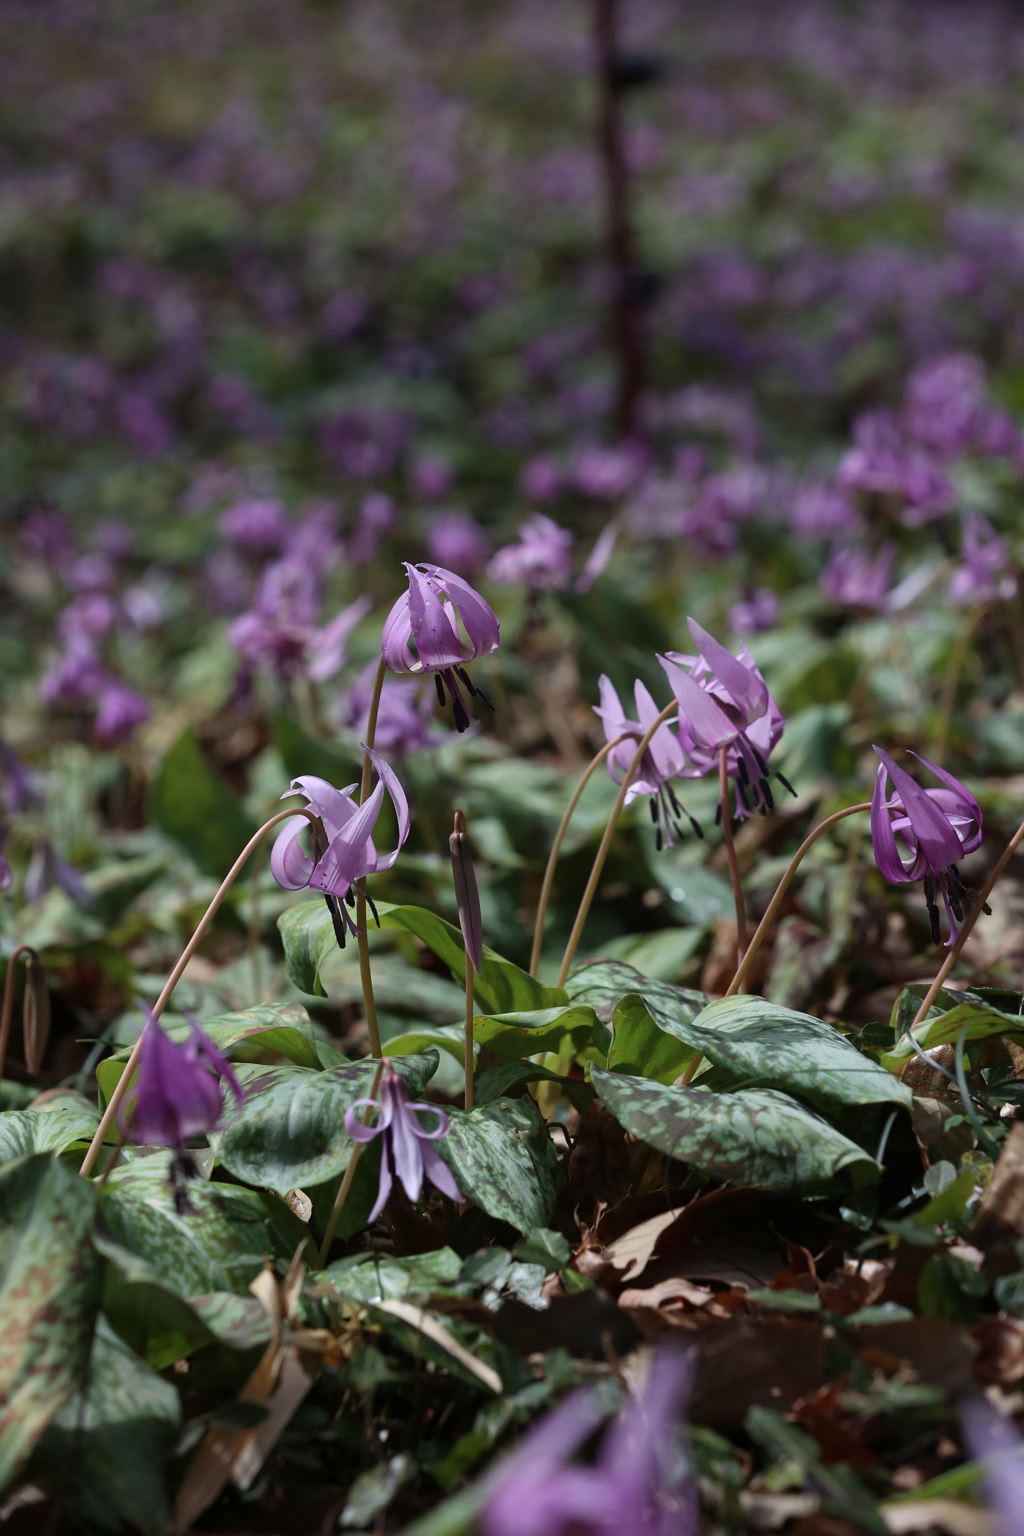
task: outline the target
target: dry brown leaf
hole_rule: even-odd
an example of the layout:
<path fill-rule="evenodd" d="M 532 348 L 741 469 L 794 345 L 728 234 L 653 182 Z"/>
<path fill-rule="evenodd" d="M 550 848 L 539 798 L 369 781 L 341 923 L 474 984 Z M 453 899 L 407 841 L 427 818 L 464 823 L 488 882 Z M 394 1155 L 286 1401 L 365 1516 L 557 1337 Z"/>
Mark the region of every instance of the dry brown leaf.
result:
<path fill-rule="evenodd" d="M 499 1396 L 502 1391 L 502 1383 L 499 1375 L 494 1369 L 475 1357 L 431 1314 L 416 1306 L 399 1300 L 387 1299 L 377 1303 L 377 1309 L 399 1318 L 443 1348 L 464 1366 L 476 1375 L 481 1382 Z"/>
<path fill-rule="evenodd" d="M 987 1316 L 967 1331 L 978 1347 L 978 1354 L 974 1363 L 974 1374 L 978 1380 L 987 1384 L 1009 1385 L 1024 1379 L 1024 1322 L 1005 1316 Z"/>

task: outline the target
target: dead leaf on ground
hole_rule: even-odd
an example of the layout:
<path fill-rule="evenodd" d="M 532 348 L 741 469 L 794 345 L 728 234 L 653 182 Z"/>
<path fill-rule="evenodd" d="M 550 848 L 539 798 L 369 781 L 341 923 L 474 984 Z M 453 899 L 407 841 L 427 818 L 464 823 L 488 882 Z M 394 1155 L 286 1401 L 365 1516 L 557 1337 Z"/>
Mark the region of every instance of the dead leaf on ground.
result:
<path fill-rule="evenodd" d="M 1024 1379 L 1024 1322 L 1006 1316 L 987 1316 L 967 1331 L 977 1346 L 978 1353 L 974 1363 L 974 1375 L 980 1381 L 987 1384 L 1008 1385 Z"/>
<path fill-rule="evenodd" d="M 572 1206 L 579 1206 L 585 1213 L 591 1210 L 595 1201 L 603 1201 L 613 1205 L 628 1193 L 632 1179 L 630 1153 L 622 1128 L 599 1099 L 595 1099 L 581 1121 L 578 1135 L 569 1159 L 567 1196 Z"/>
<path fill-rule="evenodd" d="M 693 1421 L 721 1431 L 740 1430 L 750 1407 L 756 1404 L 785 1414 L 796 1400 L 808 1397 L 826 1383 L 826 1342 L 820 1321 L 780 1317 L 742 1318 L 716 1323 L 697 1332 L 694 1337 L 696 1364 L 691 1413 Z"/>

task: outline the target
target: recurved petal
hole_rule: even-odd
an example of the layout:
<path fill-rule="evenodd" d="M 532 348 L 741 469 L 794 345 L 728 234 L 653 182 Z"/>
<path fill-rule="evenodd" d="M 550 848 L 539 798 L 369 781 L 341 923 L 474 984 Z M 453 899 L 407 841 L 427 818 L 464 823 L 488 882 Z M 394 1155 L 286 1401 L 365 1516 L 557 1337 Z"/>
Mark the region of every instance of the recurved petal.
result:
<path fill-rule="evenodd" d="M 423 670 L 432 671 L 459 664 L 468 658 L 458 632 L 452 605 L 443 603 L 434 583 L 415 566 L 407 565 L 410 585 L 408 598 L 412 640 Z"/>
<path fill-rule="evenodd" d="M 717 750 L 733 741 L 737 734 L 737 728 L 711 696 L 683 669 L 666 657 L 659 655 L 658 659 L 664 670 L 694 739 L 698 745 L 713 750 Z"/>
<path fill-rule="evenodd" d="M 390 1194 L 393 1182 L 393 1171 L 390 1154 L 389 1140 L 385 1136 L 381 1148 L 381 1158 L 378 1191 L 376 1202 L 368 1218 L 368 1224 L 372 1223 L 380 1213 L 384 1207 Z"/>
<path fill-rule="evenodd" d="M 407 591 L 397 599 L 384 622 L 381 645 L 383 657 L 390 670 L 398 674 L 420 672 L 424 670 L 412 648 L 411 635 L 411 620 L 409 610 L 409 595 Z"/>
<path fill-rule="evenodd" d="M 377 859 L 370 835 L 380 813 L 385 791 L 384 783 L 381 778 L 370 796 L 332 840 L 310 877 L 310 888 L 341 897 L 346 896 L 354 881 L 377 869 Z"/>
<path fill-rule="evenodd" d="M 384 1123 L 380 1122 L 375 1126 L 364 1125 L 357 1111 L 368 1106 L 379 1107 L 376 1100 L 369 1098 L 355 1100 L 346 1110 L 343 1121 L 346 1134 L 354 1141 L 367 1144 L 384 1130 Z"/>
<path fill-rule="evenodd" d="M 937 777 L 955 797 L 958 813 L 974 822 L 974 829 L 966 834 L 958 828 L 963 854 L 971 853 L 981 844 L 983 837 L 983 813 L 977 800 L 964 784 L 947 771 L 912 752 L 911 754 Z"/>
<path fill-rule="evenodd" d="M 438 1191 L 456 1202 L 461 1202 L 463 1196 L 451 1172 L 433 1146 L 428 1143 L 421 1148 L 421 1153 L 425 1177 Z"/>
<path fill-rule="evenodd" d="M 745 715 L 747 724 L 760 717 L 766 710 L 768 703 L 768 688 L 754 668 L 745 665 L 691 618 L 687 620 L 690 633 L 705 660 L 728 691 L 736 705 Z"/>
<path fill-rule="evenodd" d="M 398 842 L 396 848 L 390 853 L 376 858 L 374 869 L 378 872 L 392 868 L 409 834 L 411 822 L 408 801 L 404 790 L 397 776 L 380 754 L 364 745 L 362 750 L 367 751 L 380 778 L 383 782 L 394 806 L 398 823 Z"/>
<path fill-rule="evenodd" d="M 470 584 L 456 574 L 443 568 L 427 564 L 422 568 L 438 582 L 447 594 L 458 613 L 472 646 L 472 655 L 467 660 L 488 654 L 498 648 L 500 637 L 499 621 L 488 603 Z"/>
<path fill-rule="evenodd" d="M 299 838 L 303 830 L 308 824 L 304 819 L 295 818 L 284 825 L 274 842 L 271 853 L 270 866 L 273 877 L 280 887 L 289 890 L 298 890 L 307 887 L 314 868 L 313 863 L 303 852 L 299 844 Z"/>
<path fill-rule="evenodd" d="M 887 767 L 884 760 L 879 764 L 872 796 L 870 816 L 872 838 L 876 863 L 884 878 L 891 883 L 905 883 L 917 877 L 905 869 L 898 851 L 886 796 Z"/>

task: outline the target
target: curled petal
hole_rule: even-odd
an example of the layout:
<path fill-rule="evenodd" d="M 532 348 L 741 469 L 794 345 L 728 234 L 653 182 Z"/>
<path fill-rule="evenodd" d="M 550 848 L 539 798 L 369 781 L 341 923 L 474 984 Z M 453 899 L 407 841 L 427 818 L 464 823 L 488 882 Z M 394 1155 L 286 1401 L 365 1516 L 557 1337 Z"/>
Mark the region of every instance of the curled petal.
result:
<path fill-rule="evenodd" d="M 693 639 L 705 660 L 743 714 L 747 725 L 765 713 L 768 706 L 768 688 L 754 668 L 735 657 L 697 623 L 689 618 L 688 626 Z"/>
<path fill-rule="evenodd" d="M 389 1140 L 385 1137 L 381 1149 L 381 1159 L 378 1192 L 375 1204 L 368 1217 L 368 1223 L 372 1223 L 383 1209 L 389 1197 L 393 1183 L 393 1171 L 391 1162 Z"/>
<path fill-rule="evenodd" d="M 962 846 L 959 838 L 946 817 L 923 788 L 882 749 L 875 747 L 876 754 L 890 775 L 903 807 L 910 821 L 916 843 L 931 870 L 936 873 L 947 868 L 962 855 Z"/>
<path fill-rule="evenodd" d="M 983 839 L 984 820 L 980 804 L 963 783 L 947 771 L 912 752 L 912 754 L 939 779 L 955 797 L 957 812 L 974 823 L 975 830 L 965 838 L 961 836 L 961 850 L 963 855 L 968 854 L 980 846 Z M 933 792 L 934 799 L 941 792 Z"/>
<path fill-rule="evenodd" d="M 382 633 L 382 653 L 389 670 L 398 673 L 409 673 L 423 670 L 412 647 L 412 633 L 409 609 L 408 594 L 404 593 L 396 600 L 385 621 Z"/>
<path fill-rule="evenodd" d="M 917 879 L 919 875 L 908 870 L 900 857 L 886 799 L 886 784 L 887 770 L 884 762 L 879 764 L 872 796 L 870 818 L 873 846 L 877 865 L 884 878 L 891 883 L 904 883 Z"/>
<path fill-rule="evenodd" d="M 491 607 L 472 586 L 456 574 L 437 566 L 426 564 L 422 568 L 442 586 L 449 596 L 461 619 L 472 646 L 471 659 L 491 653 L 498 648 L 500 641 L 500 629 L 498 621 Z"/>
<path fill-rule="evenodd" d="M 659 655 L 659 659 L 693 736 L 700 745 L 716 751 L 734 741 L 738 733 L 736 726 L 712 696 L 694 680 L 692 676 L 668 657 Z"/>
<path fill-rule="evenodd" d="M 416 1118 L 412 1118 L 411 1130 L 413 1134 L 423 1139 L 433 1140 L 447 1135 L 450 1129 L 450 1119 L 446 1112 L 437 1106 L 426 1102 L 410 1102 L 404 1107 L 411 1117 L 424 1113 L 429 1113 L 437 1116 L 438 1123 L 435 1129 L 429 1130 L 423 1128 L 422 1123 Z"/>
<path fill-rule="evenodd" d="M 366 1144 L 380 1134 L 385 1128 L 385 1122 L 379 1120 L 376 1126 L 364 1125 L 357 1115 L 360 1108 L 371 1106 L 379 1108 L 377 1101 L 371 1098 L 363 1098 L 355 1101 L 346 1109 L 344 1117 L 344 1126 L 346 1133 L 351 1140 Z"/>
<path fill-rule="evenodd" d="M 432 1145 L 426 1145 L 421 1150 L 425 1177 L 438 1191 L 456 1202 L 461 1202 L 463 1196 L 451 1172 Z"/>
<path fill-rule="evenodd" d="M 455 611 L 451 604 L 445 605 L 429 578 L 412 565 L 406 565 L 409 581 L 408 603 L 412 637 L 422 670 L 441 668 L 459 664 L 466 659 L 454 615 Z"/>
<path fill-rule="evenodd" d="M 296 819 L 284 825 L 275 840 L 271 851 L 270 866 L 273 877 L 279 886 L 287 890 L 298 890 L 307 887 L 314 869 L 313 862 L 303 853 L 298 840 L 307 823 Z"/>
<path fill-rule="evenodd" d="M 310 807 L 323 823 L 329 840 L 350 820 L 356 809 L 353 796 L 358 786 L 354 784 L 340 790 L 331 785 L 328 781 L 314 775 L 306 775 L 294 779 L 288 792 L 281 799 L 297 793 L 305 795 Z"/>
<path fill-rule="evenodd" d="M 309 879 L 310 888 L 341 897 L 347 895 L 354 881 L 377 868 L 376 854 L 370 836 L 382 808 L 385 790 L 384 781 L 380 780 L 367 801 L 359 808 L 345 827 L 333 838 Z"/>
<path fill-rule="evenodd" d="M 391 854 L 376 858 L 375 872 L 381 872 L 391 868 L 394 864 L 409 834 L 411 823 L 408 801 L 404 790 L 397 776 L 379 753 L 364 746 L 362 750 L 367 751 L 390 796 L 395 809 L 398 822 L 398 844 Z"/>

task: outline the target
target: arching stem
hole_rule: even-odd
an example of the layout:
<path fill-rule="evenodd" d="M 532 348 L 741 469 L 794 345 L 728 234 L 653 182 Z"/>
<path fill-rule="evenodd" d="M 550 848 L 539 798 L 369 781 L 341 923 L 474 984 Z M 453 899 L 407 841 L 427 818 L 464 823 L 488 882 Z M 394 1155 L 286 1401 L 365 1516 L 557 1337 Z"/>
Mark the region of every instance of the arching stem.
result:
<path fill-rule="evenodd" d="M 200 922 L 171 973 L 151 1011 L 154 1018 L 160 1018 L 177 983 L 210 925 L 224 898 L 250 856 L 267 832 L 289 817 L 303 814 L 311 824 L 318 824 L 318 818 L 305 807 L 293 807 L 277 813 L 259 828 L 238 857 L 219 887 Z M 138 1062 L 142 1046 L 141 1033 L 126 1063 L 125 1068 L 111 1095 L 81 1166 L 80 1173 L 86 1177 L 92 1170 L 102 1144 L 126 1093 Z"/>
<path fill-rule="evenodd" d="M 331 1244 L 356 1172 L 357 1165 L 365 1143 L 355 1141 L 346 1170 L 335 1199 L 325 1231 L 319 1254 L 319 1264 L 321 1269 L 325 1267 Z M 374 1101 L 379 1090 L 384 1064 L 381 1058 L 378 1062 L 368 1097 Z M 371 1103 L 366 1106 L 363 1117 L 363 1125 L 367 1126 L 377 1105 Z"/>
<path fill-rule="evenodd" d="M 864 802 L 844 809 L 832 814 L 812 829 L 796 851 L 785 871 L 764 915 L 744 952 L 734 977 L 725 995 L 729 997 L 738 993 L 763 942 L 778 913 L 784 897 L 802 860 L 813 845 L 822 835 L 841 820 L 858 812 L 870 810 L 871 802 Z"/>
<path fill-rule="evenodd" d="M 639 742 L 636 751 L 622 782 L 595 858 L 592 868 L 563 957 L 556 984 L 563 986 L 579 944 L 585 924 L 626 798 L 629 787 L 658 728 L 679 705 L 674 698 L 658 715 Z"/>
<path fill-rule="evenodd" d="M 22 944 L 15 948 L 8 960 L 3 996 L 2 1009 L 0 1013 L 0 1083 L 2 1081 L 11 1026 L 13 1007 L 16 962 L 24 952 L 34 956 L 36 952 L 30 945 Z"/>
<path fill-rule="evenodd" d="M 626 735 L 621 735 L 605 744 L 588 765 L 574 790 L 558 827 L 549 857 L 541 889 L 535 921 L 530 967 L 530 974 L 536 977 L 539 967 L 542 947 L 544 926 L 560 852 L 572 818 L 588 782 L 615 746 L 630 738 Z"/>
<path fill-rule="evenodd" d="M 744 956 L 747 946 L 747 934 L 745 905 L 734 841 L 729 789 L 728 762 L 728 746 L 723 746 L 719 753 L 719 773 L 720 803 L 724 848 L 734 897 L 737 931 L 737 955 Z"/>
<path fill-rule="evenodd" d="M 365 878 L 356 884 L 356 924 L 360 977 L 363 996 L 364 1009 L 372 1056 L 380 1058 L 382 1053 L 371 971 L 367 927 L 367 910 Z M 366 748 L 374 748 L 378 713 L 387 665 L 382 655 L 378 667 L 369 712 L 365 743 Z M 360 805 L 365 802 L 369 794 L 373 767 L 368 751 L 364 754 L 360 792 Z"/>
<path fill-rule="evenodd" d="M 1024 837 L 1024 823 L 1022 823 L 988 876 L 962 926 L 957 938 L 951 946 L 938 974 L 931 984 L 910 1026 L 911 1030 L 924 1020 L 955 964 L 978 918 L 981 914 L 997 881 Z"/>

